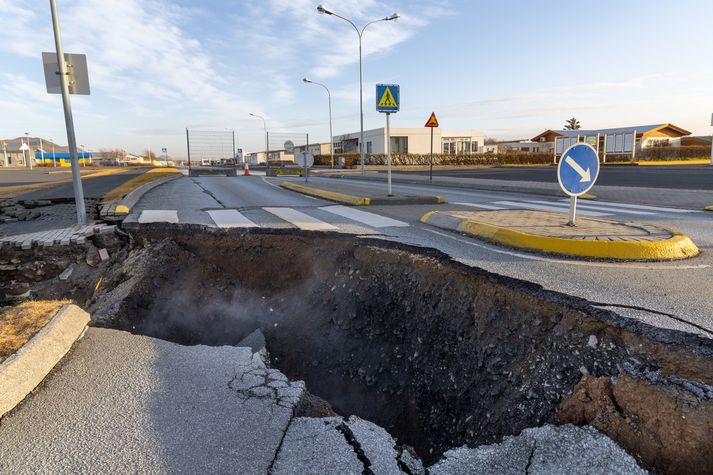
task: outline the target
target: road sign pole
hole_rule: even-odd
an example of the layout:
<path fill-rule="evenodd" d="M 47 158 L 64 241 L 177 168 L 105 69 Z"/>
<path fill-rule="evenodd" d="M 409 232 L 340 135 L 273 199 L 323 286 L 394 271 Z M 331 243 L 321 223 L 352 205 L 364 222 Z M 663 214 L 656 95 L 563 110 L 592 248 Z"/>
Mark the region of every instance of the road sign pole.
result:
<path fill-rule="evenodd" d="M 713 167 L 713 134 L 711 137 L 711 164 Z M 713 113 L 711 116 L 711 125 L 713 128 Z"/>
<path fill-rule="evenodd" d="M 307 155 L 309 152 L 309 136 L 310 135 L 306 134 L 306 146 L 305 151 L 303 156 L 304 162 L 304 173 L 305 183 L 309 182 L 308 181 L 308 170 Z"/>
<path fill-rule="evenodd" d="M 67 75 L 67 71 L 62 44 L 58 15 L 56 4 L 56 0 L 50 0 L 50 4 L 59 71 L 63 105 L 71 164 L 77 220 L 78 224 L 86 224 L 87 221 L 84 198 L 78 161 L 77 156 L 76 141 L 69 94 Z"/>
<path fill-rule="evenodd" d="M 387 154 L 387 171 L 388 193 L 387 191 L 388 196 L 393 196 L 392 189 L 392 182 L 391 167 L 392 163 L 391 154 L 390 129 L 390 113 L 386 112 L 386 132 Z"/>
<path fill-rule="evenodd" d="M 187 151 L 188 161 L 189 176 L 190 176 L 191 168 L 191 162 L 190 149 L 190 145 L 189 132 L 187 128 L 186 129 Z"/>
<path fill-rule="evenodd" d="M 430 152 L 429 173 L 429 181 L 432 181 L 433 175 L 433 142 L 434 134 L 433 127 L 431 127 L 430 130 Z"/>
<path fill-rule="evenodd" d="M 570 200 L 569 218 L 568 225 L 571 226 L 576 226 L 576 212 L 577 196 L 572 196 L 571 195 Z"/>

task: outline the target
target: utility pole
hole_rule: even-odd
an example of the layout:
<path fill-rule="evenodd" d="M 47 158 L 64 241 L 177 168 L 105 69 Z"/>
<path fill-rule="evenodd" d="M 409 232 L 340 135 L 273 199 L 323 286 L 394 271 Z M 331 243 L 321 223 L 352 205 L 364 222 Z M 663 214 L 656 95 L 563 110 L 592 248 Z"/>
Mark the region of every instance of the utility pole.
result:
<path fill-rule="evenodd" d="M 84 198 L 78 161 L 77 157 L 76 140 L 72 115 L 68 84 L 67 71 L 61 38 L 58 14 L 56 4 L 56 0 L 50 0 L 50 4 L 56 49 L 57 59 L 59 71 L 63 105 L 68 141 L 68 145 L 71 162 L 74 193 L 75 199 L 77 219 L 78 224 L 86 224 L 87 220 Z"/>

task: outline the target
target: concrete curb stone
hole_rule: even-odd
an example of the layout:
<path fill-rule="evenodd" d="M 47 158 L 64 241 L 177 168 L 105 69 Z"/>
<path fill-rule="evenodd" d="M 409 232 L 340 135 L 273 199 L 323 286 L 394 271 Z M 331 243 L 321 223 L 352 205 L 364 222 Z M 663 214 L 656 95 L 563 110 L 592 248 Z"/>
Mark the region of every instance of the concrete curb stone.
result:
<path fill-rule="evenodd" d="M 0 417 L 10 411 L 41 383 L 47 375 L 64 356 L 85 331 L 90 320 L 89 314 L 77 306 L 71 304 L 62 306 L 52 319 L 20 349 L 0 364 Z"/>
<path fill-rule="evenodd" d="M 130 192 L 120 200 L 114 203 L 107 203 L 103 205 L 100 211 L 100 217 L 105 220 L 110 221 L 122 221 L 129 213 L 132 207 L 148 192 L 155 188 L 168 182 L 184 176 L 183 174 L 179 173 L 171 176 L 165 177 L 143 184 Z"/>

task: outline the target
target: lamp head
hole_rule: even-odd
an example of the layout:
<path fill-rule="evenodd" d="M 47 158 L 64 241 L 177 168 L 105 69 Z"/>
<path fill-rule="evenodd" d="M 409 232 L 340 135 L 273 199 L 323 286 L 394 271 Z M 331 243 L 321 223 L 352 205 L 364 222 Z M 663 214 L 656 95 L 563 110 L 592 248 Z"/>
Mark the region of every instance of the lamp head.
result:
<path fill-rule="evenodd" d="M 394 12 L 391 16 L 385 18 L 385 20 L 389 21 L 394 20 L 396 20 L 400 18 L 400 16 L 398 13 Z"/>
<path fill-rule="evenodd" d="M 311 80 L 307 78 L 303 78 L 303 82 L 308 83 L 312 83 L 312 81 Z"/>
<path fill-rule="evenodd" d="M 317 11 L 321 14 L 333 15 L 333 12 L 324 6 L 320 4 L 319 6 L 318 4 Z"/>

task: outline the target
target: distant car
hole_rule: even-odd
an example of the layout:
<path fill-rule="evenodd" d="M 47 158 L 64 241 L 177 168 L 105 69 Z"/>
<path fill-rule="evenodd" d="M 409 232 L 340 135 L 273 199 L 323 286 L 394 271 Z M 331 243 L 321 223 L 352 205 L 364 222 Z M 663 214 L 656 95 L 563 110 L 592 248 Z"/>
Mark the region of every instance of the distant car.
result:
<path fill-rule="evenodd" d="M 201 162 L 201 166 L 211 166 L 211 160 L 209 159 L 202 159 Z"/>

